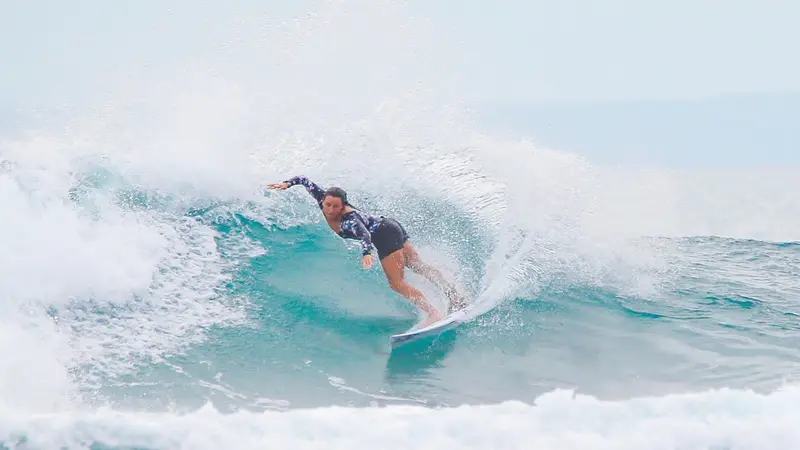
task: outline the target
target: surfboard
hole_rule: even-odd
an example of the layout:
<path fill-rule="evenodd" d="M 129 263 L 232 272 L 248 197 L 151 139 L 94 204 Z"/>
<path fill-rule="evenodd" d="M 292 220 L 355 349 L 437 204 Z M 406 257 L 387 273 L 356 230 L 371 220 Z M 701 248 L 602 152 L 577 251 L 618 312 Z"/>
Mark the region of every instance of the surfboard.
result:
<path fill-rule="evenodd" d="M 440 334 L 461 324 L 471 320 L 489 310 L 494 306 L 492 305 L 487 305 L 485 301 L 475 301 L 467 306 L 448 315 L 441 320 L 420 329 L 413 329 L 407 332 L 390 336 L 390 342 L 393 349 L 403 345 L 428 337 Z"/>

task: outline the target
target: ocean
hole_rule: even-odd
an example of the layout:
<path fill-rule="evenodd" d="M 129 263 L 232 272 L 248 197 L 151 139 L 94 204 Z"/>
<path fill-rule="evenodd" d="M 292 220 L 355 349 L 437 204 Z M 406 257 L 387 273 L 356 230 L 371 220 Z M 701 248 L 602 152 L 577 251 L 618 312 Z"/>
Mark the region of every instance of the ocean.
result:
<path fill-rule="evenodd" d="M 800 431 L 792 431 L 799 398 L 800 237 L 797 174 L 789 168 L 689 169 L 598 164 L 573 152 L 486 130 L 468 109 L 412 82 L 362 102 L 329 102 L 316 96 L 331 80 L 309 87 L 290 75 L 307 71 L 308 42 L 325 42 L 324 19 L 297 38 L 295 59 L 264 75 L 248 66 L 252 43 L 237 48 L 245 55 L 129 78 L 91 107 L 61 110 L 57 118 L 15 123 L 0 136 L 0 204 L 5 214 L 0 235 L 0 449 L 248 449 L 252 448 L 511 449 L 800 449 Z M 492 310 L 444 334 L 391 350 L 388 336 L 408 330 L 423 318 L 389 286 L 379 266 L 362 270 L 358 244 L 335 236 L 302 186 L 275 193 L 265 185 L 304 174 L 322 186 L 343 186 L 357 208 L 402 221 L 419 252 L 473 299 L 493 303 Z M 442 308 L 443 296 L 420 276 L 409 272 L 406 277 Z"/>

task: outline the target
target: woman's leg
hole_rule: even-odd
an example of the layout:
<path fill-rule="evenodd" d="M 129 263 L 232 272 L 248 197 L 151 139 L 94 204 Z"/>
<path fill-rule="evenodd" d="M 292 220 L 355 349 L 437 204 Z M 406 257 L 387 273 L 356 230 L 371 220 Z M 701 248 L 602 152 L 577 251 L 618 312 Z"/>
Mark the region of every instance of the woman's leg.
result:
<path fill-rule="evenodd" d="M 422 325 L 423 327 L 434 322 L 443 319 L 444 315 L 431 305 L 422 292 L 405 281 L 404 276 L 405 259 L 404 250 L 400 249 L 388 255 L 381 260 L 382 267 L 392 289 L 405 297 L 429 315 L 427 319 Z"/>
<path fill-rule="evenodd" d="M 450 301 L 450 312 L 461 309 L 466 306 L 465 299 L 457 290 L 454 284 L 445 279 L 439 270 L 432 266 L 422 261 L 417 251 L 409 241 L 405 241 L 403 249 L 406 266 L 415 272 L 423 276 L 443 290 L 443 291 Z"/>

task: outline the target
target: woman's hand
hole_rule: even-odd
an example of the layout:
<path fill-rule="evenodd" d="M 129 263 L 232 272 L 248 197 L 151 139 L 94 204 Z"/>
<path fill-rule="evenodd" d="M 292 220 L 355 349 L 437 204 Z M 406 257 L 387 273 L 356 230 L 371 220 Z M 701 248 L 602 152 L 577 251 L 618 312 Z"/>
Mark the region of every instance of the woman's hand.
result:
<path fill-rule="evenodd" d="M 363 255 L 362 260 L 362 267 L 365 269 L 369 269 L 373 264 L 373 258 L 371 254 L 366 254 L 368 255 Z"/>
<path fill-rule="evenodd" d="M 268 185 L 268 188 L 278 190 L 284 190 L 288 188 L 290 184 L 286 183 L 274 183 Z"/>

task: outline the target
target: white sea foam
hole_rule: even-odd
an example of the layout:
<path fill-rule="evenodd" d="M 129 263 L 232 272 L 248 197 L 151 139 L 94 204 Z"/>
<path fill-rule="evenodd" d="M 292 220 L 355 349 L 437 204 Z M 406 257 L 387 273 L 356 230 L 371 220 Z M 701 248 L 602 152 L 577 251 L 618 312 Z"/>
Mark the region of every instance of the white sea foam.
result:
<path fill-rule="evenodd" d="M 92 152 L 52 138 L 39 137 L 0 145 L 0 154 L 5 162 L 0 178 L 0 202 L 7 213 L 0 235 L 5 257 L 0 260 L 3 303 L 0 307 L 0 330 L 6 351 L 0 363 L 1 401 L 23 409 L 61 407 L 80 398 L 79 390 L 98 384 L 100 377 L 115 377 L 200 339 L 206 326 L 242 319 L 232 298 L 220 298 L 216 290 L 228 277 L 226 270 L 233 260 L 223 261 L 215 241 L 215 230 L 171 210 L 158 210 L 145 206 L 132 210 L 119 202 L 117 187 L 125 181 L 84 189 L 89 193 L 77 194 L 75 190 L 102 160 L 100 151 Z M 39 374 L 34 377 L 27 376 L 32 370 Z"/>
<path fill-rule="evenodd" d="M 326 449 L 365 448 L 402 449 L 577 449 L 740 450 L 758 450 L 766 448 L 797 448 L 800 444 L 800 432 L 796 427 L 796 405 L 800 398 L 800 390 L 793 387 L 765 395 L 748 391 L 722 390 L 615 401 L 606 401 L 564 390 L 555 391 L 540 396 L 534 406 L 512 401 L 500 404 L 432 409 L 412 405 L 369 408 L 332 407 L 306 410 L 220 413 L 208 405 L 189 414 L 126 412 L 107 410 L 62 412 L 54 414 L 20 414 L 15 411 L 0 411 L 0 441 L 10 448 L 71 449 L 89 448 L 91 444 L 101 444 L 111 448 L 181 449 L 260 448 Z"/>

